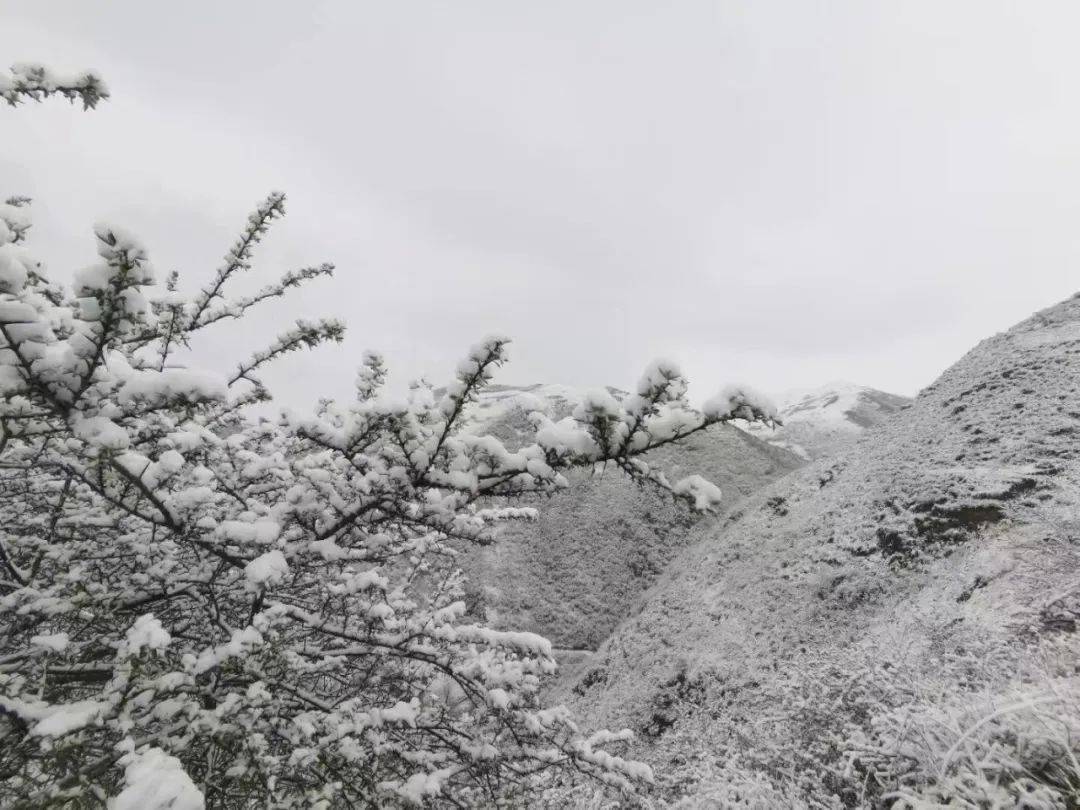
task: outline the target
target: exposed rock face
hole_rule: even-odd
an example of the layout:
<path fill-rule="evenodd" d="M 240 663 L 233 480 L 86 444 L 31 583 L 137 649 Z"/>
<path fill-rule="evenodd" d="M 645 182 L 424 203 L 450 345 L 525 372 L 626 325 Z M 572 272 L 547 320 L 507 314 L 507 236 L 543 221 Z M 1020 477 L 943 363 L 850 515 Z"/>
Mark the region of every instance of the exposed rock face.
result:
<path fill-rule="evenodd" d="M 889 791 L 1001 791 L 1006 805 L 1029 788 L 1014 774 L 985 771 L 969 778 L 956 770 L 969 760 L 1023 762 L 1037 790 L 1053 791 L 1064 743 L 1039 742 L 1043 765 L 1030 758 L 1036 728 L 1080 723 L 1080 632 L 1080 299 L 1073 297 L 978 345 L 907 407 L 860 436 L 849 450 L 805 467 L 742 501 L 720 524 L 699 525 L 689 546 L 603 646 L 564 697 L 591 725 L 638 730 L 637 754 L 653 764 L 661 778 L 651 803 L 681 802 L 692 807 L 889 807 Z M 1041 724 L 1021 725 L 1039 707 L 1049 707 Z"/>
<path fill-rule="evenodd" d="M 747 427 L 748 432 L 768 442 L 789 450 L 804 459 L 813 460 L 833 455 L 851 444 L 867 429 L 875 426 L 912 403 L 911 399 L 881 391 L 873 388 L 845 383 L 832 383 L 817 389 L 791 393 L 779 399 L 778 408 L 783 425 L 775 428 L 753 425 Z"/>
<path fill-rule="evenodd" d="M 536 522 L 507 524 L 500 528 L 496 544 L 469 552 L 464 564 L 472 583 L 471 604 L 497 626 L 542 633 L 559 648 L 596 649 L 683 546 L 698 518 L 663 494 L 636 485 L 615 469 L 596 474 L 580 473 L 572 478 L 570 491 L 536 502 L 541 517 Z M 726 507 L 803 464 L 797 457 L 732 427 L 721 424 L 674 447 L 660 449 L 649 460 L 660 464 L 673 480 L 698 472 L 723 489 Z M 469 412 L 470 430 L 493 434 L 512 446 L 529 434 L 528 412 L 538 409 L 557 419 L 568 415 L 577 404 L 579 393 L 566 387 L 533 385 L 525 388 L 492 387 Z"/>

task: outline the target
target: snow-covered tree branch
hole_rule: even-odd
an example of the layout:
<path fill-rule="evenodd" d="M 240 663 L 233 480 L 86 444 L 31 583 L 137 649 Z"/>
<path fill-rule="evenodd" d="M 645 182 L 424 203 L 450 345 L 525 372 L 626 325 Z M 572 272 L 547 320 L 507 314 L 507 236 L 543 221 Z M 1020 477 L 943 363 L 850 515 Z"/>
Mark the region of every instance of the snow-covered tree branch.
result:
<path fill-rule="evenodd" d="M 224 377 L 180 364 L 193 334 L 223 319 L 242 318 L 261 303 L 331 271 L 327 264 L 293 273 L 254 296 L 227 299 L 229 279 L 250 267 L 252 251 L 271 221 L 284 215 L 284 195 L 275 193 L 259 206 L 210 282 L 188 297 L 174 274 L 159 294 L 147 249 L 120 227 L 96 227 L 97 264 L 78 274 L 69 292 L 52 283 L 24 245 L 28 210 L 19 199 L 0 207 L 0 800 L 4 807 L 111 806 L 116 808 L 462 806 L 513 802 L 551 782 L 583 775 L 624 790 L 652 779 L 648 768 L 612 753 L 629 732 L 584 734 L 564 708 L 542 706 L 539 685 L 556 668 L 549 642 L 534 634 L 497 631 L 467 620 L 457 556 L 467 543 L 488 542 L 494 520 L 530 516 L 499 501 L 564 488 L 568 469 L 609 464 L 706 512 L 718 504 L 719 490 L 695 475 L 673 483 L 643 458 L 647 451 L 734 418 L 771 419 L 770 406 L 747 390 L 734 388 L 697 411 L 685 399 L 686 381 L 671 362 L 652 365 L 627 401 L 594 394 L 569 418 L 556 422 L 535 413 L 535 437 L 518 450 L 462 430 L 462 416 L 506 358 L 507 338 L 486 338 L 470 350 L 441 398 L 420 384 L 404 402 L 381 393 L 387 370 L 380 355 L 366 354 L 352 403 L 327 402 L 310 417 L 285 413 L 276 422 L 250 418 L 244 408 L 269 396 L 253 372 L 286 352 L 342 338 L 337 321 L 303 321 Z M 98 82 L 65 86 L 40 73 L 22 71 L 23 91 L 7 79 L 2 93 L 86 92 L 87 107 L 105 95 Z"/>
<path fill-rule="evenodd" d="M 18 64 L 13 66 L 7 74 L 0 73 L 0 98 L 12 106 L 28 100 L 39 101 L 51 95 L 60 95 L 73 102 L 78 99 L 86 110 L 94 108 L 100 101 L 109 97 L 109 92 L 104 82 L 93 72 L 89 71 L 74 75 L 61 75 L 41 65 L 35 64 Z"/>

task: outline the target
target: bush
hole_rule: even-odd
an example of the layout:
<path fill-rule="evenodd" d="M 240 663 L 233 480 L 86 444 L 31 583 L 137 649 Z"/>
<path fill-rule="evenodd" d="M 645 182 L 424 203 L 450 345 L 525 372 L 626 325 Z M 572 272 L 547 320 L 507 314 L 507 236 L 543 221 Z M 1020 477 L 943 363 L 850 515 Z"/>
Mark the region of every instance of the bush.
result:
<path fill-rule="evenodd" d="M 528 633 L 495 631 L 465 618 L 464 583 L 454 561 L 462 544 L 488 542 L 493 523 L 530 513 L 497 503 L 565 487 L 568 469 L 610 464 L 705 511 L 716 507 L 718 491 L 696 475 L 673 484 L 639 456 L 733 417 L 768 419 L 767 405 L 735 388 L 697 412 L 686 404 L 684 378 L 670 362 L 650 366 L 634 395 L 619 403 L 602 391 L 558 423 L 537 414 L 533 439 L 512 453 L 498 439 L 459 432 L 462 415 L 506 358 L 506 338 L 490 337 L 472 348 L 442 396 L 419 384 L 404 402 L 380 394 L 387 370 L 378 354 L 366 354 L 352 403 L 324 403 L 314 416 L 256 420 L 247 411 L 270 397 L 258 372 L 280 355 L 343 337 L 342 323 L 302 320 L 224 378 L 183 365 L 191 339 L 221 321 L 242 318 L 261 303 L 332 272 L 330 264 L 295 271 L 251 297 L 226 299 L 229 282 L 250 267 L 252 252 L 272 221 L 284 214 L 284 195 L 274 193 L 256 211 L 208 284 L 186 297 L 174 272 L 159 294 L 146 249 L 116 226 L 95 228 L 99 263 L 77 275 L 71 291 L 53 284 L 25 248 L 27 201 L 13 197 L 0 211 L 0 805 L 14 808 L 98 806 L 154 808 L 462 805 L 513 803 L 553 782 L 584 775 L 622 789 L 652 780 L 649 768 L 604 750 L 627 739 L 630 732 L 582 734 L 563 707 L 543 707 L 538 696 L 541 678 L 556 668 L 548 641 Z M 57 92 L 76 99 L 86 89 L 25 69 L 0 87 L 8 100 Z"/>

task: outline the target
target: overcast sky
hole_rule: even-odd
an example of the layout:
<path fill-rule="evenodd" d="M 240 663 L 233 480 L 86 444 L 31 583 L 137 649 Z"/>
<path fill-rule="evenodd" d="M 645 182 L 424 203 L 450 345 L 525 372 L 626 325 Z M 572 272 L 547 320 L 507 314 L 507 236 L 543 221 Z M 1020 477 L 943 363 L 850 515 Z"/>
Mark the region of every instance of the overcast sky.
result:
<path fill-rule="evenodd" d="M 290 268 L 331 259 L 339 272 L 201 351 L 221 363 L 268 342 L 276 324 L 299 316 L 340 315 L 351 327 L 345 344 L 282 364 L 268 380 L 289 404 L 348 394 L 361 350 L 378 347 L 402 378 L 423 373 L 442 383 L 472 341 L 497 330 L 515 339 L 501 382 L 631 386 L 647 360 L 664 355 L 680 362 L 700 396 L 733 379 L 774 391 L 843 379 L 912 395 L 981 339 L 1080 289 L 1080 5 L 1073 2 L 430 2 L 0 2 L 0 53 L 7 62 L 38 61 L 66 70 L 94 67 L 106 78 L 114 97 L 90 114 L 61 102 L 0 109 L 0 193 L 35 197 L 34 249 L 59 277 L 93 261 L 92 222 L 121 223 L 143 237 L 161 274 L 175 267 L 190 288 L 208 278 L 254 204 L 272 188 L 289 193 L 288 214 L 264 244 L 248 286 L 260 286 Z"/>

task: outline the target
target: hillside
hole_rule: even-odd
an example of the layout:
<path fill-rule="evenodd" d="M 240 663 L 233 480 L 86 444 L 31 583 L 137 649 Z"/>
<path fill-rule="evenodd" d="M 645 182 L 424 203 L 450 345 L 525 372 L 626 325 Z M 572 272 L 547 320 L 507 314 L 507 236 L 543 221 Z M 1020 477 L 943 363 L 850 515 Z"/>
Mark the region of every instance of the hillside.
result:
<path fill-rule="evenodd" d="M 744 427 L 748 432 L 765 441 L 788 450 L 807 460 L 814 460 L 832 455 L 854 442 L 865 430 L 878 424 L 912 403 L 909 398 L 887 393 L 870 387 L 841 382 L 835 382 L 816 389 L 791 392 L 776 398 L 779 414 L 783 424 L 773 428 L 755 424 Z"/>
<path fill-rule="evenodd" d="M 1080 443 L 1080 298 L 1071 298 L 978 345 L 906 408 L 862 436 L 842 455 L 809 465 L 740 503 L 721 525 L 703 525 L 636 612 L 623 622 L 564 697 L 589 723 L 615 728 L 629 726 L 641 735 L 633 752 L 656 767 L 660 782 L 646 803 L 702 807 L 862 807 L 883 806 L 954 807 L 1076 807 L 1080 789 L 1075 743 L 1080 733 L 1080 642 Z"/>
<path fill-rule="evenodd" d="M 541 510 L 538 521 L 503 525 L 495 544 L 471 551 L 463 564 L 471 581 L 470 606 L 497 626 L 539 632 L 561 648 L 596 649 L 681 548 L 698 518 L 657 491 L 640 488 L 613 468 L 597 474 L 583 473 L 573 476 L 568 491 L 534 504 Z M 658 462 L 674 479 L 694 472 L 721 486 L 727 507 L 801 465 L 800 458 L 723 424 L 678 446 L 661 450 L 650 461 Z M 578 401 L 579 393 L 566 387 L 533 385 L 522 389 L 493 385 L 469 411 L 470 430 L 492 433 L 512 446 L 528 433 L 527 413 L 539 409 L 556 419 L 568 415 Z"/>

